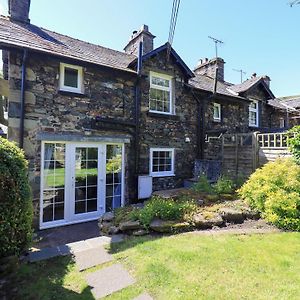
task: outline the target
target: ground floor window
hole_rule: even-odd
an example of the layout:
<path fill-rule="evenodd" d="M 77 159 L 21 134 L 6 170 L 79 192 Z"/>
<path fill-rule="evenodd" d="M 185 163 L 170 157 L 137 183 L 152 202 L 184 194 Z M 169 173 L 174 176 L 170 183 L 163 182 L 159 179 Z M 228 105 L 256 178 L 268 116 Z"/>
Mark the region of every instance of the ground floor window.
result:
<path fill-rule="evenodd" d="M 155 176 L 153 177 L 173 176 L 174 174 L 174 149 L 170 148 L 151 148 L 150 151 L 150 175 Z"/>

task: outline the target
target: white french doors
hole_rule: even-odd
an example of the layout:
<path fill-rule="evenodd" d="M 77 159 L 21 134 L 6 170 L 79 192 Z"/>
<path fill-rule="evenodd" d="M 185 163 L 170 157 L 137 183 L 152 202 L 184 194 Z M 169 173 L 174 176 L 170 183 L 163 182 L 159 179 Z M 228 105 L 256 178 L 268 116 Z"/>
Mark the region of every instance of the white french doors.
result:
<path fill-rule="evenodd" d="M 40 228 L 46 228 L 92 220 L 96 219 L 104 213 L 122 205 L 123 203 L 124 175 L 124 146 L 119 144 L 81 143 L 43 142 L 42 146 L 41 191 Z"/>

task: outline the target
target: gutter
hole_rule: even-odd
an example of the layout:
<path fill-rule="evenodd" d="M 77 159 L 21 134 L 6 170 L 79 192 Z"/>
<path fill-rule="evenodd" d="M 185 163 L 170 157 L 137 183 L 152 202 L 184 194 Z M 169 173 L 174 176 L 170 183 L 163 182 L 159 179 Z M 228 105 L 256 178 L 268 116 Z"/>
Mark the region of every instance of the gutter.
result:
<path fill-rule="evenodd" d="M 26 64 L 27 62 L 28 50 L 24 48 L 22 64 L 21 79 L 21 87 L 20 106 L 20 126 L 19 143 L 19 147 L 23 149 L 24 143 L 24 129 L 25 109 L 25 101 L 26 77 Z"/>

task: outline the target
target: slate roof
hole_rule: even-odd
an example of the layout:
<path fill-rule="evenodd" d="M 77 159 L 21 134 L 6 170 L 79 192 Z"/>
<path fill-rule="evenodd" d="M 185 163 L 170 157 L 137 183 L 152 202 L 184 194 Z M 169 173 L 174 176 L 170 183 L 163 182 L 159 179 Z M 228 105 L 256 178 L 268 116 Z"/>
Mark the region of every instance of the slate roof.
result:
<path fill-rule="evenodd" d="M 208 76 L 202 75 L 196 75 L 195 77 L 189 80 L 189 84 L 195 88 L 211 92 L 213 92 L 214 88 L 214 79 Z M 218 81 L 217 86 L 217 93 L 223 95 L 237 98 L 241 100 L 241 99 L 245 100 L 245 98 L 241 97 L 234 93 L 230 91 L 231 87 L 235 85 L 232 84 L 227 82 Z"/>
<path fill-rule="evenodd" d="M 274 108 L 286 110 L 287 108 L 287 107 L 283 105 L 281 101 L 278 99 L 270 99 L 272 100 L 268 100 L 268 104 L 274 107 Z"/>
<path fill-rule="evenodd" d="M 234 85 L 230 87 L 231 90 L 237 93 L 241 93 L 244 92 L 248 90 L 259 82 L 262 78 L 263 77 L 254 77 L 242 82 L 244 83 Z"/>
<path fill-rule="evenodd" d="M 135 56 L 86 42 L 39 27 L 32 24 L 24 24 L 10 21 L 9 17 L 0 16 L 0 45 L 3 46 L 26 48 L 40 52 L 85 62 L 110 67 L 135 73 L 136 72 L 128 67 L 131 62 L 137 57 Z"/>
<path fill-rule="evenodd" d="M 291 96 L 279 98 L 280 102 L 285 104 L 290 107 L 295 108 L 300 108 L 300 95 L 296 95 L 298 96 Z"/>

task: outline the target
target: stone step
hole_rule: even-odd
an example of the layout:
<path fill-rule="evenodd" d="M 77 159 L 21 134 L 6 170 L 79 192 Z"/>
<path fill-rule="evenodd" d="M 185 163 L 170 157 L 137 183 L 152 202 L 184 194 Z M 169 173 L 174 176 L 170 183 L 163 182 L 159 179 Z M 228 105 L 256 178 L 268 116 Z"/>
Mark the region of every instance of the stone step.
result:
<path fill-rule="evenodd" d="M 77 267 L 78 267 L 79 271 L 82 271 L 98 265 L 100 265 L 107 262 L 112 261 L 113 257 L 109 254 L 107 252 L 102 246 L 99 247 L 90 249 L 83 251 L 77 252 L 74 254 Z"/>
<path fill-rule="evenodd" d="M 114 265 L 107 267 L 92 273 L 87 274 L 85 278 L 86 278 L 88 284 L 91 288 L 94 297 L 97 299 L 105 297 L 113 293 L 121 290 L 135 283 L 135 279 L 123 268 L 121 264 L 114 264 Z"/>

